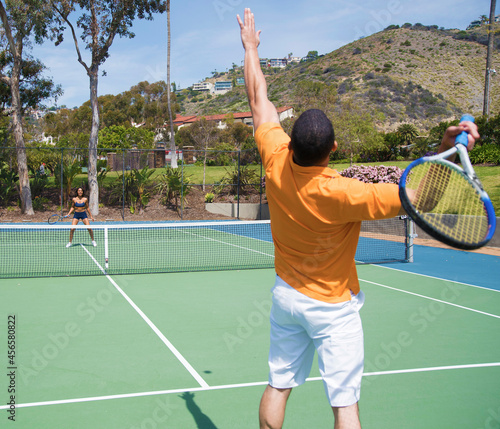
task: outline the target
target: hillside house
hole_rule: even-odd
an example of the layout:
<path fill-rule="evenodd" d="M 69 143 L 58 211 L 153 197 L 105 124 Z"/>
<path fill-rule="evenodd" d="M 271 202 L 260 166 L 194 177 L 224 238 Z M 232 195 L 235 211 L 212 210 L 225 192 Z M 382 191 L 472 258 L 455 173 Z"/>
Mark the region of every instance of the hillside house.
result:
<path fill-rule="evenodd" d="M 214 92 L 214 86 L 212 83 L 208 82 L 203 82 L 199 83 L 194 83 L 192 89 L 195 91 L 207 92 L 212 93 Z"/>
<path fill-rule="evenodd" d="M 218 81 L 216 82 L 215 83 L 214 90 L 215 94 L 223 94 L 231 90 L 232 88 L 232 82 L 230 81 Z"/>
<path fill-rule="evenodd" d="M 177 126 L 179 129 L 183 127 L 188 126 L 204 117 L 208 121 L 214 121 L 219 129 L 226 129 L 226 121 L 228 117 L 228 114 L 218 114 L 220 115 L 196 116 L 195 115 L 189 116 L 182 116 L 178 115 L 174 121 L 174 126 Z M 239 113 L 232 113 L 235 123 L 243 123 L 249 126 L 253 126 L 253 120 L 251 112 L 237 112 Z M 294 111 L 292 107 L 286 106 L 284 107 L 277 108 L 280 120 L 281 121 L 287 118 L 292 118 L 294 115 Z"/>
<path fill-rule="evenodd" d="M 275 58 L 269 60 L 269 67 L 272 68 L 285 68 L 287 65 L 287 59 L 285 58 Z"/>

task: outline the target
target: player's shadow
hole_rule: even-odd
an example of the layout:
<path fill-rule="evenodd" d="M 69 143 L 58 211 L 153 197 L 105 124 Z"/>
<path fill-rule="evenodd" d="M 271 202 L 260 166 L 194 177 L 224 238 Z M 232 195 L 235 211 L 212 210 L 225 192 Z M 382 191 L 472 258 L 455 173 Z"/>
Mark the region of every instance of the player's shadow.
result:
<path fill-rule="evenodd" d="M 186 405 L 188 410 L 192 415 L 196 423 L 198 429 L 217 429 L 217 428 L 208 416 L 204 414 L 194 400 L 194 394 L 190 392 L 186 392 L 179 396 L 186 401 Z"/>

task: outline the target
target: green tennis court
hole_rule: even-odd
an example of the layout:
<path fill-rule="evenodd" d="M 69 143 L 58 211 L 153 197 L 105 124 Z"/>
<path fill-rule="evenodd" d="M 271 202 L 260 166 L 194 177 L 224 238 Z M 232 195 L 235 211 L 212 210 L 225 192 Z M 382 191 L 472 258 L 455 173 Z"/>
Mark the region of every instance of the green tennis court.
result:
<path fill-rule="evenodd" d="M 0 337 L 4 371 L 0 420 L 3 427 L 32 428 L 256 428 L 258 404 L 267 379 L 268 319 L 274 270 L 262 269 L 111 275 L 0 279 L 0 307 L 4 325 Z M 500 294 L 495 276 L 500 265 L 499 258 L 417 246 L 416 264 L 359 265 L 358 270 L 366 300 L 362 313 L 365 335 L 366 362 L 360 406 L 363 428 L 487 428 L 500 426 Z M 333 420 L 315 364 L 308 382 L 292 392 L 284 428 L 329 428 Z M 68 251 L 79 252 L 77 260 L 88 258 L 99 249 L 77 244 Z M 444 276 L 428 275 L 431 264 L 419 265 L 419 259 L 430 258 L 440 265 Z M 458 271 L 470 260 L 467 278 Z M 13 386 L 15 409 L 10 405 Z M 14 339 L 14 348 L 8 346 L 8 339 Z M 450 272 L 449 264 L 458 269 Z"/>

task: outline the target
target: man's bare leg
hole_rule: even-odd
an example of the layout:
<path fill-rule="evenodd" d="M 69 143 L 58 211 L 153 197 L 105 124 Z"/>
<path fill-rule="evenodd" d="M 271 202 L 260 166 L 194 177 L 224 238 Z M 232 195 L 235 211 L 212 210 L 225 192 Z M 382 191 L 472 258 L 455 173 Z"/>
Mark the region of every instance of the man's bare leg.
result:
<path fill-rule="evenodd" d="M 334 429 L 361 429 L 359 417 L 359 412 L 358 403 L 345 407 L 332 407 L 335 419 Z"/>
<path fill-rule="evenodd" d="M 264 392 L 260 404 L 259 413 L 260 429 L 281 429 L 283 424 L 287 400 L 290 394 L 292 389 L 278 389 L 268 385 Z"/>

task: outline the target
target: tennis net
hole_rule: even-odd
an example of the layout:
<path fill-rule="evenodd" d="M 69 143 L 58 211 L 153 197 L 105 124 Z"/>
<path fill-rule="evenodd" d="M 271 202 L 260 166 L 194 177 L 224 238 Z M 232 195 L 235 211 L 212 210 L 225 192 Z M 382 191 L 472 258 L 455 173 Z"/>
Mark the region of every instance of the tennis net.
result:
<path fill-rule="evenodd" d="M 209 222 L 183 222 L 136 224 L 91 224 L 97 246 L 93 247 L 87 227 L 83 225 L 72 226 L 67 222 L 51 225 L 32 225 L 8 224 L 0 225 L 0 278 L 94 275 L 227 270 L 270 268 L 274 266 L 274 251 L 269 221 L 213 221 Z M 409 260 L 408 219 L 395 218 L 383 221 L 364 222 L 356 259 L 359 263 L 370 263 Z M 75 229 L 71 247 L 66 248 L 71 228 Z"/>

